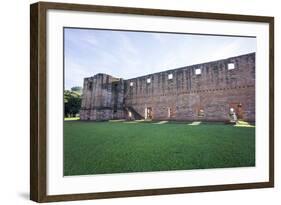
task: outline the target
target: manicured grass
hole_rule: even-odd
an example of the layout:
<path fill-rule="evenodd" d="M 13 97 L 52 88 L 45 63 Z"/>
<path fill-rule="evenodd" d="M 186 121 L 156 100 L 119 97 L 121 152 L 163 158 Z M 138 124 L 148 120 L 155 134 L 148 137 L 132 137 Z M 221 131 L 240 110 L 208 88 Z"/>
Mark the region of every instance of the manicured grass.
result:
<path fill-rule="evenodd" d="M 153 122 L 146 123 L 144 122 L 93 122 L 69 121 L 64 123 L 64 176 L 77 175 L 133 172 L 156 171 L 181 170 L 215 168 L 255 166 L 255 127 L 237 127 L 230 125 L 219 124 L 181 123 L 169 123 L 157 124 Z"/>

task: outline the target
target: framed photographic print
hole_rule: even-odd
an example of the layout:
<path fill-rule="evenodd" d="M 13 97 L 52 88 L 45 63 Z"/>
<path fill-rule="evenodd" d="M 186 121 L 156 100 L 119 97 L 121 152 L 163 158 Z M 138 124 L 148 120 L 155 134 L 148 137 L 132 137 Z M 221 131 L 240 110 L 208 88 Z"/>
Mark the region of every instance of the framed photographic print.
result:
<path fill-rule="evenodd" d="M 73 4 L 40 2 L 31 5 L 30 34 L 31 45 L 30 50 L 31 73 L 30 100 L 31 137 L 30 142 L 30 195 L 32 201 L 43 202 L 168 194 L 258 188 L 274 187 L 274 17 L 210 13 Z"/>

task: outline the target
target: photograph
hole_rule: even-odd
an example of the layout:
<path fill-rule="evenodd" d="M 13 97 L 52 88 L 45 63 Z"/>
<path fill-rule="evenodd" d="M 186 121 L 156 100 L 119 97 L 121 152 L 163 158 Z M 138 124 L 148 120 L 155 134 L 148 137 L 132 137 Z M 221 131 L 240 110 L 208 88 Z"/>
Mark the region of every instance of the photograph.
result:
<path fill-rule="evenodd" d="M 257 40 L 256 36 L 244 36 L 152 31 L 69 27 L 63 27 L 63 65 L 64 79 L 63 102 L 64 106 L 63 127 L 63 176 L 70 176 L 148 172 L 191 171 L 203 169 L 229 169 L 256 166 L 256 111 L 255 84 Z"/>

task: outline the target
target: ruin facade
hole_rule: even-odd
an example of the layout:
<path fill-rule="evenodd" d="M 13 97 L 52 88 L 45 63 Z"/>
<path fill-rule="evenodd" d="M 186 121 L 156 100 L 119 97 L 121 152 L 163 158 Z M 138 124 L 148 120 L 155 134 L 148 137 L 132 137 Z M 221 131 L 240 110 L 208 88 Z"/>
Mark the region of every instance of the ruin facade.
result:
<path fill-rule="evenodd" d="M 243 55 L 229 58 L 200 64 L 183 67 L 129 79 L 118 78 L 105 74 L 98 74 L 84 79 L 82 102 L 80 113 L 80 120 L 100 120 L 123 119 L 141 119 L 164 120 L 208 121 L 228 121 L 230 110 L 234 110 L 238 119 L 249 121 L 255 121 L 255 52 Z"/>

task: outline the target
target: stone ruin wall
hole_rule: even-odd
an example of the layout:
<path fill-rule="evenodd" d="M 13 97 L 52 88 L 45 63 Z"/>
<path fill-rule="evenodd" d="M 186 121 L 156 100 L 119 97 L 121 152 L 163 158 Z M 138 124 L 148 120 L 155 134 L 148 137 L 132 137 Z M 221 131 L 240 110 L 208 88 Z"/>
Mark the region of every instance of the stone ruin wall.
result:
<path fill-rule="evenodd" d="M 120 119 L 124 118 L 123 99 L 124 88 L 122 79 L 115 78 L 111 76 L 104 74 L 98 74 L 92 77 L 84 79 L 83 91 L 81 108 L 80 113 L 80 118 L 83 120 L 101 120 Z"/>
<path fill-rule="evenodd" d="M 103 74 L 99 74 L 93 77 L 84 79 L 82 107 L 80 115 L 81 119 L 102 120 L 128 118 L 128 110 L 124 109 L 128 107 L 132 109 L 144 118 L 147 117 L 146 108 L 151 108 L 152 112 L 152 119 L 159 120 L 185 120 L 192 121 L 196 120 L 209 121 L 225 121 L 229 119 L 228 117 L 230 107 L 242 106 L 242 112 L 243 120 L 250 121 L 255 121 L 255 53 L 251 53 L 244 55 L 230 58 L 166 71 L 161 72 L 139 77 L 126 80 L 119 79 Z M 117 82 L 118 90 L 117 110 L 113 109 L 114 105 L 113 95 L 117 96 L 113 91 L 113 82 Z M 233 63 L 236 68 L 229 70 L 228 68 L 228 63 Z M 201 74 L 195 74 L 195 69 L 201 69 Z M 89 90 L 89 82 L 93 82 L 92 90 Z M 169 74 L 173 75 L 173 79 L 168 79 Z M 151 78 L 151 82 L 147 83 L 147 78 Z"/>
<path fill-rule="evenodd" d="M 161 72 L 127 80 L 126 83 L 127 91 L 125 100 L 125 104 L 133 107 L 141 115 L 145 116 L 145 107 L 152 107 L 152 119 L 171 120 L 196 120 L 223 121 L 227 120 L 230 106 L 234 104 L 241 104 L 243 109 L 243 119 L 250 121 L 255 121 L 255 53 L 212 62 Z M 234 63 L 235 69 L 228 70 L 228 63 Z M 201 69 L 201 74 L 195 75 L 195 69 Z M 198 116 L 200 109 L 204 110 L 204 116 Z M 173 75 L 173 79 L 169 80 L 168 77 L 169 73 Z M 151 83 L 147 83 L 147 78 L 151 78 Z M 170 117 L 168 117 L 168 110 L 170 107 Z M 133 86 L 128 85 L 133 81 Z"/>

